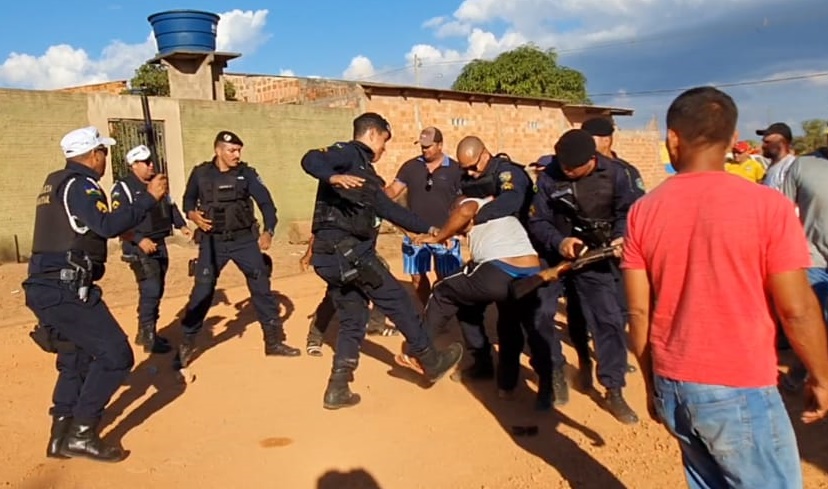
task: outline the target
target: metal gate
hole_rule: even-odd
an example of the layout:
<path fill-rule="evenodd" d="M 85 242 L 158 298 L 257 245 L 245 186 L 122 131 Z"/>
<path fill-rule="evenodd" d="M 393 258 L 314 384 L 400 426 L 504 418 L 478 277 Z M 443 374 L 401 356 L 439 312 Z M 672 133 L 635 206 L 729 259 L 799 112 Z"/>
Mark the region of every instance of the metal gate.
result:
<path fill-rule="evenodd" d="M 125 156 L 130 149 L 141 144 L 146 144 L 143 119 L 109 119 L 109 135 L 117 141 L 117 145 L 112 148 L 111 155 L 111 162 L 113 179 L 120 179 L 127 175 L 129 171 Z M 166 151 L 164 141 L 164 121 L 153 121 L 153 127 L 156 138 L 157 157 L 159 161 L 154 162 L 156 171 L 165 173 L 167 165 Z"/>

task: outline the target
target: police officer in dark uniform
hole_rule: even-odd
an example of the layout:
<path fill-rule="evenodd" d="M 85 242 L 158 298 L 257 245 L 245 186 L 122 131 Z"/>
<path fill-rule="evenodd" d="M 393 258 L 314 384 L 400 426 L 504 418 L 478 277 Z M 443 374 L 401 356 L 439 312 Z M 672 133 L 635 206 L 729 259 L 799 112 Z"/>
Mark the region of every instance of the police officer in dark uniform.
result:
<path fill-rule="evenodd" d="M 242 140 L 231 131 L 219 131 L 214 141 L 215 157 L 195 167 L 189 176 L 183 200 L 184 210 L 188 218 L 197 225 L 196 239 L 199 243 L 199 254 L 194 266 L 195 283 L 182 322 L 185 337 L 179 348 L 179 364 L 186 367 L 196 350 L 195 338 L 211 305 L 217 281 L 222 270 L 231 259 L 245 275 L 252 302 L 263 330 L 265 354 L 292 357 L 300 355 L 300 350 L 286 345 L 283 324 L 279 316 L 279 305 L 270 288 L 270 271 L 262 252 L 270 247 L 277 222 L 276 209 L 271 196 L 255 169 L 241 160 Z M 260 233 L 254 214 L 253 199 L 258 206 L 264 219 L 264 230 Z"/>
<path fill-rule="evenodd" d="M 134 341 L 143 348 L 146 353 L 168 353 L 171 349 L 168 340 L 156 334 L 156 324 L 159 317 L 159 305 L 164 292 L 166 274 L 169 266 L 169 258 L 166 246 L 165 238 L 172 235 L 173 226 L 189 238 L 191 233 L 177 206 L 167 196 L 154 207 L 143 221 L 133 230 L 131 239 L 121 241 L 122 260 L 128 263 L 134 274 L 139 287 L 138 322 L 138 331 Z M 143 144 L 131 149 L 126 155 L 126 161 L 131 171 L 128 175 L 114 183 L 111 193 L 113 213 L 121 212 L 145 192 L 148 183 L 156 173 L 149 148 Z"/>
<path fill-rule="evenodd" d="M 493 201 L 481 208 L 474 218 L 474 225 L 484 224 L 490 220 L 513 215 L 526 225 L 533 196 L 533 182 L 523 166 L 514 162 L 505 154 L 492 155 L 477 136 L 468 136 L 458 143 L 457 154 L 458 162 L 466 174 L 461 183 L 461 191 L 464 196 L 477 198 L 494 197 Z M 487 304 L 460 307 L 457 315 L 466 345 L 474 362 L 460 373 L 460 380 L 473 380 L 491 378 L 494 372 L 490 341 L 484 329 L 484 317 Z M 536 362 L 551 362 L 552 368 L 551 384 L 539 385 L 539 405 L 546 404 L 545 398 L 552 397 L 555 405 L 565 404 L 568 396 L 564 372 L 565 361 L 554 325 L 536 324 L 536 330 L 548 345 L 549 359 L 535 359 Z M 508 328 L 501 325 L 498 329 L 499 334 L 512 333 L 514 337 L 500 339 L 500 348 L 516 345 L 522 350 L 523 334 L 518 328 Z M 514 309 L 512 304 L 500 303 L 498 307 L 498 321 L 507 320 L 507 312 Z M 500 365 L 499 370 L 506 372 L 518 366 Z M 506 353 L 500 358 L 519 358 L 519 354 Z M 504 376 L 515 378 L 517 376 L 509 374 Z M 546 383 L 549 379 L 541 379 Z"/>
<path fill-rule="evenodd" d="M 579 361 L 579 377 L 582 388 L 587 389 L 592 388 L 592 362 L 589 350 L 589 336 L 583 311 L 578 297 L 571 286 L 565 290 L 566 300 L 567 328 L 574 347 L 578 355 Z M 645 195 L 645 186 L 639 171 L 635 166 L 619 157 L 616 152 L 612 150 L 614 127 L 611 121 L 602 117 L 596 117 L 587 120 L 582 124 L 581 128 L 592 135 L 596 145 L 597 152 L 621 166 L 626 174 L 630 191 L 636 195 L 636 199 Z M 616 274 L 616 283 L 618 287 L 619 302 L 625 318 L 627 317 L 627 304 L 624 287 L 619 266 L 614 266 L 613 270 Z M 636 371 L 632 365 L 627 366 L 629 372 Z"/>
<path fill-rule="evenodd" d="M 584 130 L 576 129 L 563 134 L 555 146 L 555 157 L 538 179 L 537 190 L 530 212 L 529 231 L 550 264 L 554 265 L 564 259 L 574 259 L 585 248 L 594 249 L 623 242 L 627 213 L 637 195 L 631 191 L 628 178 L 622 167 L 597 152 L 592 136 Z M 618 288 L 612 262 L 604 261 L 589 266 L 572 274 L 567 280 L 567 286 L 572 287 L 579 298 L 588 328 L 594 338 L 598 363 L 597 375 L 600 384 L 608 390 L 605 396 L 607 408 L 622 423 L 634 423 L 638 421 L 637 416 L 624 399 L 622 393 L 625 382 L 627 352 L 624 329 L 625 321 L 618 298 Z M 562 291 L 560 283 L 553 282 L 544 287 L 542 314 L 551 321 L 557 308 L 557 300 Z"/>
<path fill-rule="evenodd" d="M 376 242 L 381 217 L 408 231 L 422 234 L 437 232 L 416 215 L 390 200 L 384 192 L 385 183 L 372 166 L 384 154 L 386 142 L 391 138 L 390 124 L 377 113 L 364 113 L 353 121 L 353 140 L 310 151 L 302 159 L 302 168 L 310 175 L 319 180 L 312 227 L 314 238 L 311 262 L 315 271 L 328 285 L 327 291 L 334 303 L 340 323 L 332 370 L 323 399 L 323 408 L 332 409 L 355 406 L 361 397 L 350 390 L 349 384 L 358 365 L 360 345 L 364 338 L 368 314 L 368 299 L 388 316 L 405 337 L 410 354 L 418 360 L 428 381 L 435 382 L 457 365 L 462 356 L 462 345 L 455 343 L 443 351 L 437 350 L 423 327 L 412 299 L 396 279 L 376 258 Z"/>
<path fill-rule="evenodd" d="M 110 398 L 125 380 L 134 362 L 133 353 L 125 334 L 102 300 L 102 290 L 95 284 L 104 274 L 107 257 L 107 239 L 116 237 L 135 227 L 168 191 L 165 175 L 157 175 L 148 183 L 146 192 L 137 198 L 132 206 L 116 214 L 110 213 L 107 199 L 98 182 L 105 171 L 108 148 L 116 143 L 114 139 L 101 137 L 97 129 L 91 126 L 71 131 L 63 137 L 60 144 L 67 161 L 65 168 L 49 174 L 37 199 L 33 243 L 27 278 L 23 283 L 27 304 L 40 323 L 31 336 L 43 349 L 57 354 L 58 377 L 53 394 L 53 405 L 50 410 L 53 420 L 46 456 L 58 458 L 85 457 L 100 461 L 115 462 L 125 458 L 121 448 L 105 445 L 97 433 L 99 421 Z"/>

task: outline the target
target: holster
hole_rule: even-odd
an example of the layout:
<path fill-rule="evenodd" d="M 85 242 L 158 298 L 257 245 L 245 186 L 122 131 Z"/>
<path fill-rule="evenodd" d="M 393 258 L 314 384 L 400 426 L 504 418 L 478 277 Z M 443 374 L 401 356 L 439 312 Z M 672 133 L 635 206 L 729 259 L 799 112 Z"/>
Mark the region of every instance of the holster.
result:
<path fill-rule="evenodd" d="M 160 266 L 156 261 L 148 257 L 140 255 L 122 255 L 122 260 L 128 263 L 135 275 L 136 281 L 140 282 L 160 275 Z"/>
<path fill-rule="evenodd" d="M 193 258 L 188 261 L 188 276 L 190 277 L 194 277 L 195 275 L 196 265 L 198 261 L 198 259 L 197 258 Z"/>
<path fill-rule="evenodd" d="M 358 242 L 352 239 L 346 239 L 335 244 L 336 253 L 342 257 L 347 265 L 341 267 L 341 279 L 344 284 L 353 284 L 360 287 L 370 287 L 375 289 L 381 286 L 383 282 L 383 272 L 385 269 L 377 257 L 372 254 L 368 254 L 363 257 L 359 257 L 354 249 L 354 245 Z"/>
<path fill-rule="evenodd" d="M 33 341 L 44 351 L 48 353 L 68 353 L 76 351 L 75 345 L 67 340 L 63 339 L 53 327 L 46 325 L 42 325 L 38 323 L 29 334 Z"/>

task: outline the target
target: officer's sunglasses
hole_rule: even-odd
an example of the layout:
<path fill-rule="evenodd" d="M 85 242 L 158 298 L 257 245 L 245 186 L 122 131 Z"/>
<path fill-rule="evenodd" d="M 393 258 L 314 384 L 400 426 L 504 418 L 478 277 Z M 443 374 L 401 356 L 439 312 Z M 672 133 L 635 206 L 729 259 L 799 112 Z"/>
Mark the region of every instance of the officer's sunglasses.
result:
<path fill-rule="evenodd" d="M 474 164 L 466 167 L 463 167 L 463 170 L 468 173 L 473 171 L 475 172 L 479 172 L 479 169 L 480 161 L 483 155 L 483 152 L 481 152 Z"/>
<path fill-rule="evenodd" d="M 433 177 L 431 173 L 429 173 L 427 177 L 425 188 L 426 192 L 430 192 L 433 186 Z"/>

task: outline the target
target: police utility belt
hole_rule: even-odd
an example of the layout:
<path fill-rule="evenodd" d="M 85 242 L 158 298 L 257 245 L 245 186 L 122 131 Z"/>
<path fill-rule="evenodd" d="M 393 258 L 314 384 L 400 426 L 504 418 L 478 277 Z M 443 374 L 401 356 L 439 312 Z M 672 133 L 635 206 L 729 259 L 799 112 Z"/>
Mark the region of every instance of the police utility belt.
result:
<path fill-rule="evenodd" d="M 78 261 L 71 251 L 67 253 L 67 261 L 73 268 L 65 268 L 58 271 L 32 274 L 32 278 L 57 279 L 62 283 L 68 285 L 72 290 L 77 292 L 79 299 L 85 303 L 88 299 L 89 291 L 93 283 L 93 265 L 89 256 L 84 254 Z"/>
<path fill-rule="evenodd" d="M 340 278 L 344 285 L 354 285 L 358 287 L 368 287 L 375 289 L 383 285 L 383 273 L 385 269 L 380 261 L 374 254 L 369 252 L 359 256 L 354 247 L 361 242 L 353 238 L 345 238 L 335 243 L 316 239 L 313 245 L 313 253 L 324 254 L 334 254 L 340 256 Z"/>

